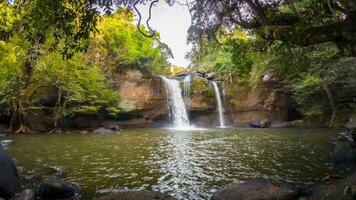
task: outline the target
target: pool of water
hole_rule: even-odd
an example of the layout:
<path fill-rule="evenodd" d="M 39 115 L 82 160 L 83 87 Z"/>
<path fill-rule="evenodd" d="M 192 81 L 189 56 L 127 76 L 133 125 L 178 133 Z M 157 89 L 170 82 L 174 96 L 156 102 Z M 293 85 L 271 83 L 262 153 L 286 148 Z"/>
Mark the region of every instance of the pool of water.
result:
<path fill-rule="evenodd" d="M 124 130 L 111 135 L 89 134 L 47 134 L 17 135 L 5 138 L 15 140 L 15 145 L 6 149 L 15 159 L 16 164 L 22 168 L 22 176 L 32 170 L 39 172 L 48 170 L 48 166 L 62 166 L 65 172 L 60 178 L 79 183 L 83 193 L 83 200 L 101 196 L 108 192 L 126 190 L 140 190 L 144 189 L 158 191 L 170 194 L 178 199 L 209 199 L 214 191 L 232 183 L 240 182 L 253 177 L 266 177 L 281 178 L 302 185 L 314 183 L 319 181 L 331 172 L 330 158 L 334 147 L 333 138 L 339 130 L 315 129 L 253 129 L 230 128 L 226 129 L 202 129 L 187 131 L 181 131 L 170 129 L 138 129 Z"/>

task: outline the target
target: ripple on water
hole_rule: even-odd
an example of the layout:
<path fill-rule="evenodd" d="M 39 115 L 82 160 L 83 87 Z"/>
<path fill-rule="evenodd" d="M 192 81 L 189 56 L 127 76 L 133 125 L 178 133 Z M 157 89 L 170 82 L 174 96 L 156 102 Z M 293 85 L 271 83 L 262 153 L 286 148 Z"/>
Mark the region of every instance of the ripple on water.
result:
<path fill-rule="evenodd" d="M 47 166 L 64 166 L 64 178 L 80 183 L 83 193 L 83 199 L 116 191 L 121 191 L 147 189 L 168 193 L 179 199 L 209 199 L 212 194 L 225 185 L 255 177 L 276 177 L 301 184 L 306 183 L 312 183 L 321 179 L 330 171 L 329 158 L 333 149 L 332 138 L 337 131 L 330 130 L 304 129 L 228 129 L 208 129 L 183 131 L 168 129 L 153 129 L 123 130 L 120 134 L 107 136 L 84 134 L 16 136 L 10 138 L 17 144 L 8 149 L 15 159 L 17 164 L 27 170 L 41 171 Z"/>

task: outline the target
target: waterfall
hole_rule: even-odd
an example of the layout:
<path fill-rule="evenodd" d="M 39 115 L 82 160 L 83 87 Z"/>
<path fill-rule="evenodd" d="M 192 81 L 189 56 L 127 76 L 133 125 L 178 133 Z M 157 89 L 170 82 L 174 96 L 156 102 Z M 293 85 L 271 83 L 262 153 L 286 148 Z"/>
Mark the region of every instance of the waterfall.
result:
<path fill-rule="evenodd" d="M 190 89 L 191 75 L 187 75 L 183 80 L 183 87 L 184 85 L 183 89 L 184 87 L 183 91 L 185 104 L 187 105 L 190 97 Z"/>
<path fill-rule="evenodd" d="M 164 81 L 167 95 L 167 104 L 168 102 L 170 116 L 172 120 L 173 126 L 174 128 L 183 129 L 189 128 L 189 120 L 185 104 L 182 96 L 182 92 L 180 86 L 180 82 L 176 80 L 172 79 L 169 79 L 165 77 L 161 76 L 162 80 Z"/>
<path fill-rule="evenodd" d="M 215 93 L 217 104 L 217 108 L 219 115 L 219 117 L 220 127 L 224 127 L 225 125 L 224 118 L 222 110 L 222 103 L 219 89 L 216 82 L 214 81 L 212 81 L 212 83 L 214 87 Z"/>

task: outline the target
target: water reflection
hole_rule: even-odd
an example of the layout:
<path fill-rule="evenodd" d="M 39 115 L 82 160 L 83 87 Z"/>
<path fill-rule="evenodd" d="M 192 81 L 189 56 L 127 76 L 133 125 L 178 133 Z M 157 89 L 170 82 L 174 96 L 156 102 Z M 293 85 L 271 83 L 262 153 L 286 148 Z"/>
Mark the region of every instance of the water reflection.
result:
<path fill-rule="evenodd" d="M 169 129 L 151 129 L 123 130 L 119 134 L 109 135 L 82 134 L 14 136 L 8 139 L 14 139 L 16 144 L 8 149 L 15 159 L 18 166 L 22 167 L 24 172 L 20 175 L 25 176 L 28 171 L 44 172 L 51 166 L 62 166 L 64 170 L 63 178 L 80 184 L 83 192 L 83 199 L 90 199 L 94 196 L 98 197 L 105 193 L 126 190 L 154 190 L 170 194 L 179 199 L 209 199 L 213 192 L 228 184 L 245 180 L 254 177 L 279 177 L 302 185 L 316 182 L 325 177 L 330 170 L 329 162 L 333 149 L 332 138 L 337 131 L 330 130 L 302 129 L 238 129 L 228 128 L 226 129 L 207 129 L 188 131 L 181 131 Z"/>

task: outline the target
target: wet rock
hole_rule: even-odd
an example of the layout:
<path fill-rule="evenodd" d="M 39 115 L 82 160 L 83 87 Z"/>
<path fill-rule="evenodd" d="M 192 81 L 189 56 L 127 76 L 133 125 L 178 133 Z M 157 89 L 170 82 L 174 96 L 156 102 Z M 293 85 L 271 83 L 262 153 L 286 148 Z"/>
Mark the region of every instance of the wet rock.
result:
<path fill-rule="evenodd" d="M 293 121 L 288 122 L 276 123 L 273 124 L 269 127 L 276 128 L 288 128 L 299 127 L 303 126 L 304 123 L 303 120 L 295 120 Z"/>
<path fill-rule="evenodd" d="M 10 146 L 14 144 L 14 141 L 12 140 L 2 140 L 0 143 L 2 147 L 5 147 Z"/>
<path fill-rule="evenodd" d="M 7 199 L 13 196 L 15 192 L 18 185 L 18 172 L 16 167 L 13 161 L 9 155 L 0 147 L 0 197 Z"/>
<path fill-rule="evenodd" d="M 262 77 L 264 78 L 262 80 L 265 82 L 274 80 L 272 78 L 272 75 L 270 74 L 266 74 Z"/>
<path fill-rule="evenodd" d="M 120 130 L 119 126 L 116 124 L 109 124 L 111 125 L 107 125 L 103 128 L 108 129 L 113 131 L 117 131 Z"/>
<path fill-rule="evenodd" d="M 263 120 L 262 120 L 258 118 L 255 118 L 249 121 L 249 126 L 253 127 L 254 128 L 265 128 L 269 127 L 270 123 L 270 121 L 265 119 Z"/>
<path fill-rule="evenodd" d="M 112 130 L 102 127 L 100 128 L 99 128 L 93 131 L 94 133 L 105 134 L 111 134 L 114 132 Z"/>
<path fill-rule="evenodd" d="M 205 77 L 207 76 L 205 71 L 203 71 L 199 70 L 194 73 L 194 74 L 203 78 L 207 78 Z"/>
<path fill-rule="evenodd" d="M 207 74 L 207 79 L 210 80 L 214 80 L 215 78 L 215 73 L 212 72 L 212 73 Z"/>
<path fill-rule="evenodd" d="M 5 135 L 6 129 L 7 129 L 7 125 L 3 124 L 0 124 L 0 136 Z"/>
<path fill-rule="evenodd" d="M 98 199 L 99 200 L 175 200 L 175 198 L 174 198 L 169 195 L 157 192 L 149 191 L 128 191 L 126 192 L 121 192 L 107 195 Z"/>
<path fill-rule="evenodd" d="M 346 167 L 350 165 L 354 164 L 355 159 L 354 158 L 352 147 L 351 147 L 349 139 L 346 133 L 341 133 L 336 136 L 335 147 L 335 148 L 332 154 L 332 161 L 331 161 L 334 167 L 338 167 L 338 168 L 342 167 Z"/>
<path fill-rule="evenodd" d="M 353 174 L 345 178 L 338 181 L 331 181 L 325 182 L 321 184 L 315 185 L 311 188 L 312 193 L 311 194 L 311 199 L 335 200 L 337 199 L 340 200 L 352 200 L 356 199 L 356 173 L 353 173 Z"/>
<path fill-rule="evenodd" d="M 64 169 L 62 166 L 49 166 L 48 168 L 50 172 L 52 175 L 53 176 L 59 176 L 63 175 Z"/>
<path fill-rule="evenodd" d="M 27 189 L 25 190 L 19 194 L 19 196 L 14 199 L 16 200 L 36 200 L 36 194 L 35 190 L 31 189 Z"/>
<path fill-rule="evenodd" d="M 241 184 L 235 184 L 222 189 L 213 194 L 210 200 L 273 200 L 293 200 L 298 199 L 302 191 L 293 184 L 278 180 L 274 180 L 262 178 L 257 178 L 245 182 Z"/>
<path fill-rule="evenodd" d="M 69 182 L 52 177 L 46 180 L 41 184 L 38 192 L 38 196 L 42 199 L 64 199 L 74 197 L 79 195 L 80 194 L 80 190 L 79 186 Z"/>

